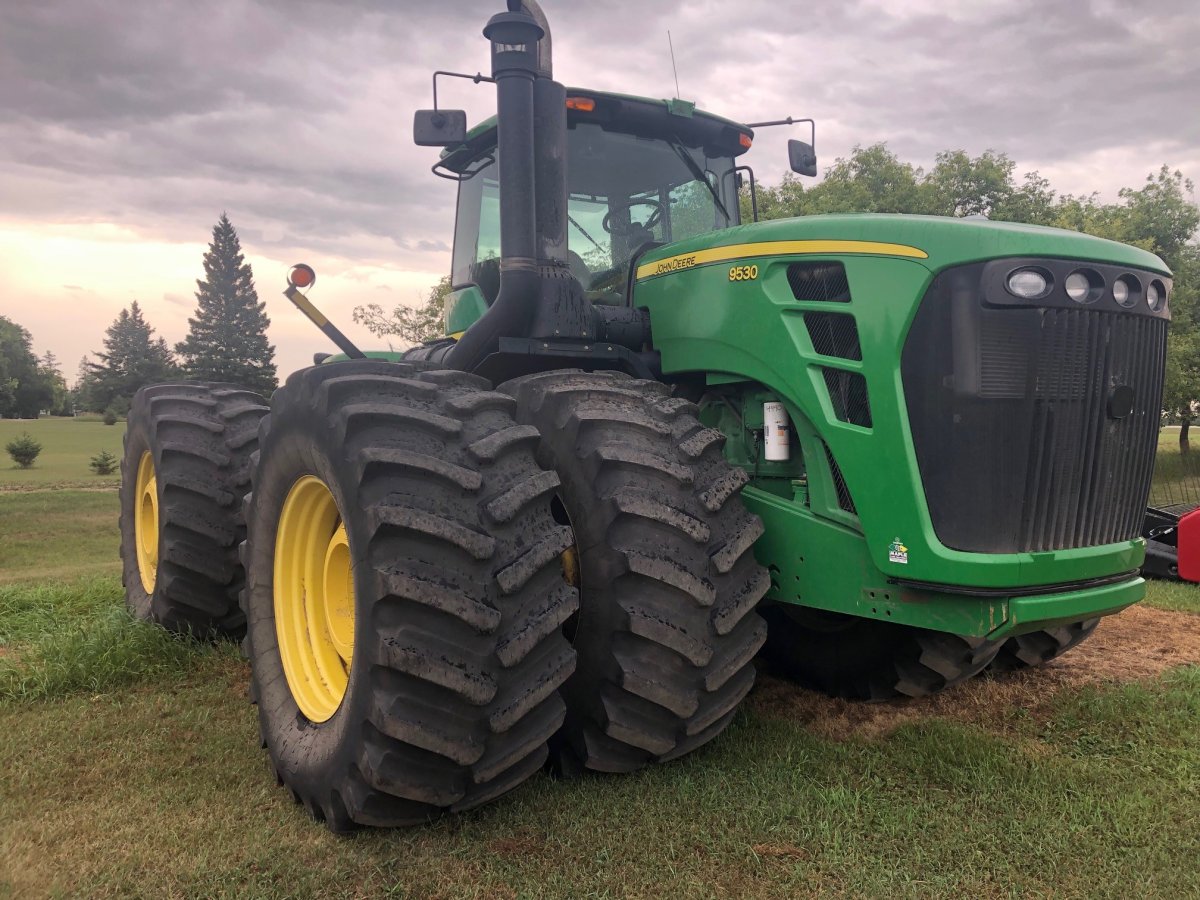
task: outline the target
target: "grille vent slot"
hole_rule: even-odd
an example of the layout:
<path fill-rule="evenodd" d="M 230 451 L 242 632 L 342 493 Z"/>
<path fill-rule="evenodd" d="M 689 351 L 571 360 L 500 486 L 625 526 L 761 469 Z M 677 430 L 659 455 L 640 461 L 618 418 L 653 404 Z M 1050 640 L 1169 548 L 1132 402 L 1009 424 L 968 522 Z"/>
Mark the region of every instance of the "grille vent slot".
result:
<path fill-rule="evenodd" d="M 794 263 L 788 267 L 788 281 L 796 300 L 803 302 L 850 302 L 851 298 L 848 281 L 843 264 L 835 262 L 822 262 L 820 263 Z"/>
<path fill-rule="evenodd" d="M 868 428 L 873 426 L 865 377 L 859 373 L 824 367 L 821 370 L 828 390 L 835 415 L 841 421 Z"/>
<path fill-rule="evenodd" d="M 841 470 L 833 456 L 827 444 L 822 444 L 834 486 L 839 506 L 843 510 L 852 514 L 857 514 L 856 508 L 853 501 Z"/>
<path fill-rule="evenodd" d="M 821 355 L 859 361 L 863 358 L 855 319 L 852 315 L 840 313 L 820 313 L 811 312 L 803 314 L 804 321 L 814 348 Z"/>

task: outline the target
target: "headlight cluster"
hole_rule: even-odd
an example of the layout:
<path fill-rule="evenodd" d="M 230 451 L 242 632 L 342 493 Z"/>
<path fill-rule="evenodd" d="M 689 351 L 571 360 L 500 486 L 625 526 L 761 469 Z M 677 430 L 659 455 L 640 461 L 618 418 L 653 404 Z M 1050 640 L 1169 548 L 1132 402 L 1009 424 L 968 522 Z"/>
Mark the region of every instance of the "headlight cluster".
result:
<path fill-rule="evenodd" d="M 1026 266 L 1013 270 L 1008 276 L 1005 284 L 1009 293 L 1024 300 L 1039 300 L 1049 295 L 1055 286 L 1050 272 L 1040 267 Z M 1093 269 L 1081 268 L 1069 273 L 1063 285 L 1064 291 L 1071 300 L 1081 304 L 1089 304 L 1103 296 L 1107 287 L 1101 274 Z M 1122 307 L 1133 308 L 1142 297 L 1143 289 L 1141 281 L 1131 273 L 1119 275 L 1112 283 L 1111 296 Z M 1154 280 L 1144 289 L 1145 301 L 1151 311 L 1160 312 L 1167 303 L 1167 289 L 1160 280 Z"/>

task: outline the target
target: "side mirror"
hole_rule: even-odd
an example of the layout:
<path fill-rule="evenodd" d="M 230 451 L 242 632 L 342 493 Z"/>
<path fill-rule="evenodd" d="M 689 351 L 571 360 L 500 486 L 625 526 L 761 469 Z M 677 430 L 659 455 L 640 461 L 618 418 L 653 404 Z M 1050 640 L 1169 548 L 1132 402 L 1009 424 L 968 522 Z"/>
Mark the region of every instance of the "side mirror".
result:
<path fill-rule="evenodd" d="M 811 144 L 793 139 L 788 141 L 789 164 L 792 171 L 804 176 L 815 177 L 817 173 L 817 161 L 814 148 Z"/>
<path fill-rule="evenodd" d="M 414 141 L 418 146 L 432 146 L 449 147 L 464 143 L 467 133 L 467 122 L 465 110 L 435 109 L 433 110 L 419 110 L 415 112 L 413 129 Z"/>

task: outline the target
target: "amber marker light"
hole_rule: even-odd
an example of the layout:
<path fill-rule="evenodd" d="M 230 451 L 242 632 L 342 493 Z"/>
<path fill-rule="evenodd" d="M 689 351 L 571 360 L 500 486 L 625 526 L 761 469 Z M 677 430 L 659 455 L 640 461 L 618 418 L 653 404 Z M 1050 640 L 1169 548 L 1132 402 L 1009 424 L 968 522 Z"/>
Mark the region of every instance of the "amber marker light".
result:
<path fill-rule="evenodd" d="M 314 270 L 309 266 L 305 264 L 296 264 L 289 270 L 287 278 L 290 285 L 299 288 L 305 288 L 309 287 L 314 283 L 316 278 Z"/>
<path fill-rule="evenodd" d="M 747 149 L 751 148 L 752 144 L 752 139 L 750 136 L 743 133 L 744 134 L 739 134 L 739 142 L 741 146 Z"/>
<path fill-rule="evenodd" d="M 568 97 L 566 100 L 566 108 L 574 110 L 588 112 L 594 111 L 596 104 L 594 98 L 578 97 Z"/>

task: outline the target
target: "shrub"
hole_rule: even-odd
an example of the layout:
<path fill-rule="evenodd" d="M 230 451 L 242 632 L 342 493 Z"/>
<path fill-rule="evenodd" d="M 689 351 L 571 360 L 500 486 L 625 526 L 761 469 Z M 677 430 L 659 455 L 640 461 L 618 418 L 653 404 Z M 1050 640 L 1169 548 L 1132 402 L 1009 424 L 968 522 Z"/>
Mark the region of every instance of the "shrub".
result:
<path fill-rule="evenodd" d="M 27 433 L 23 433 L 9 442 L 5 448 L 8 453 L 21 469 L 26 469 L 31 467 L 43 448 L 41 444 Z"/>
<path fill-rule="evenodd" d="M 89 464 L 94 473 L 98 475 L 111 475 L 116 469 L 119 461 L 117 457 L 109 451 L 104 450 L 92 457 Z"/>
<path fill-rule="evenodd" d="M 106 425 L 115 425 L 118 419 L 116 411 L 110 406 L 103 414 L 103 423 Z"/>

